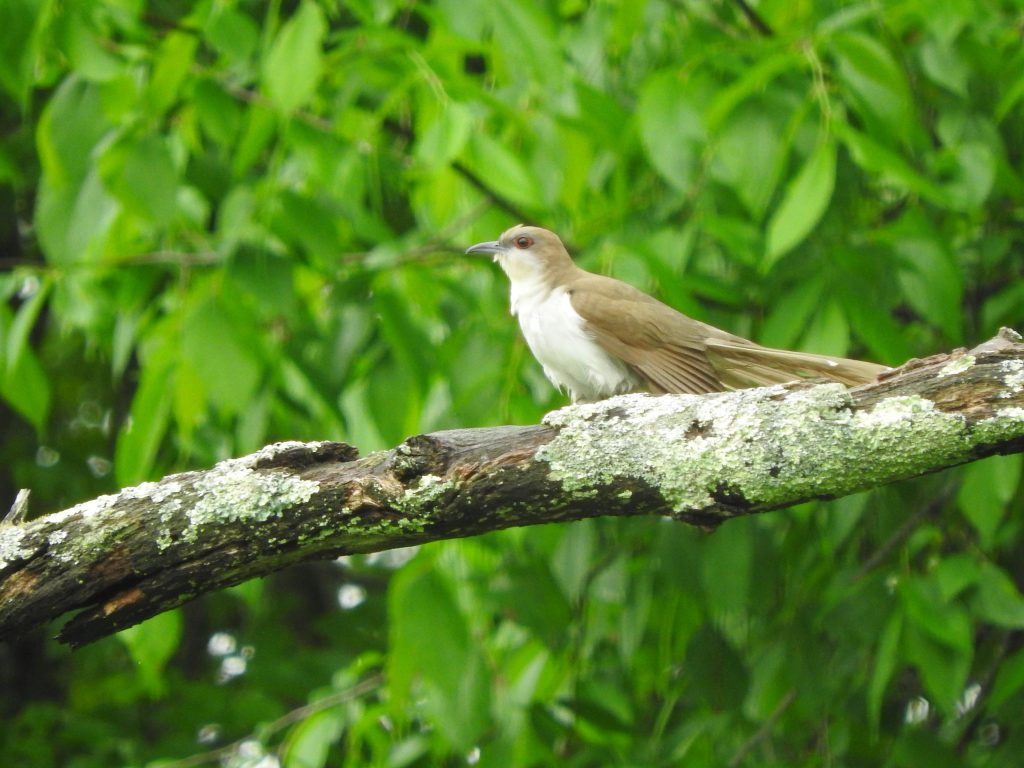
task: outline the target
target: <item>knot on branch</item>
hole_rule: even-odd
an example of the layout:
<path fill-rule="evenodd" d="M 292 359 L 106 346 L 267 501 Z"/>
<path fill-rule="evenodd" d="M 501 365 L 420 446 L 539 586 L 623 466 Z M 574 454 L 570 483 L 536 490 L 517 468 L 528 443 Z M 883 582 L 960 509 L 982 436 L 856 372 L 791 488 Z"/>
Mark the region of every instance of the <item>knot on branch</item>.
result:
<path fill-rule="evenodd" d="M 426 475 L 441 475 L 446 471 L 449 460 L 449 450 L 443 441 L 434 436 L 422 434 L 410 437 L 397 447 L 391 461 L 390 468 L 396 478 L 405 483 Z"/>
<path fill-rule="evenodd" d="M 255 455 L 254 469 L 286 468 L 303 469 L 313 465 L 331 462 L 344 463 L 356 460 L 359 455 L 358 449 L 346 443 L 333 441 L 322 441 L 313 443 L 291 442 L 282 442 L 265 447 Z"/>

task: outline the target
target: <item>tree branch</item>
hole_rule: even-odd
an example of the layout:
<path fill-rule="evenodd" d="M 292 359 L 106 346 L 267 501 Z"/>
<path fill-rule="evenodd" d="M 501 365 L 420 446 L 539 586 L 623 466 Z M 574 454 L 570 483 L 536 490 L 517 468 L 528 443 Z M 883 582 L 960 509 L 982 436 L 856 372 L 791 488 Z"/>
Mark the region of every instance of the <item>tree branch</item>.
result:
<path fill-rule="evenodd" d="M 774 35 L 773 30 L 746 0 L 734 0 L 735 4 L 739 7 L 744 16 L 754 29 L 764 37 L 770 37 Z"/>
<path fill-rule="evenodd" d="M 541 425 L 456 430 L 412 437 L 394 449 L 358 459 L 356 450 L 342 443 L 281 443 L 206 470 L 176 474 L 25 523 L 0 526 L 0 636 L 21 632 L 73 610 L 82 609 L 62 629 L 60 639 L 77 646 L 103 637 L 198 596 L 299 562 L 480 534 L 512 526 L 575 520 L 604 515 L 663 515 L 711 528 L 734 516 L 782 508 L 808 500 L 832 498 L 1001 453 L 1024 451 L 1024 346 L 1016 333 L 1004 329 L 999 336 L 971 351 L 912 361 L 871 384 L 849 390 L 837 384 L 802 383 L 703 396 L 623 396 L 594 404 L 571 406 L 549 414 Z"/>

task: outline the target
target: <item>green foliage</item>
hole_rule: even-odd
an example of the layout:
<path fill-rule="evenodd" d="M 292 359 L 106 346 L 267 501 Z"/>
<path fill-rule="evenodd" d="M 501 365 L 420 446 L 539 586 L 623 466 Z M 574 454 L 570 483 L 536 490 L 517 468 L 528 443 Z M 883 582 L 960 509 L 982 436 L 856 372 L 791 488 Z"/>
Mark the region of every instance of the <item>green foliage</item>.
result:
<path fill-rule="evenodd" d="M 31 486 L 35 514 L 58 509 L 128 484 L 240 454 L 277 439 L 343 439 L 368 452 L 424 430 L 532 421 L 564 400 L 547 385 L 508 316 L 504 277 L 461 250 L 523 219 L 559 230 L 586 266 L 623 277 L 702 319 L 769 344 L 897 362 L 985 339 L 1003 325 L 1022 326 L 1024 70 L 1019 7 L 1004 1 L 753 3 L 774 34 L 763 35 L 732 2 L 525 0 L 182 2 L 7 0 L 0 9 L 0 405 L 4 469 L 1 500 Z M 198 602 L 72 655 L 35 636 L 0 650 L 5 756 L 11 765 L 148 765 L 247 739 L 222 753 L 229 765 L 256 765 L 270 753 L 284 766 L 477 764 L 486 765 L 1017 765 L 1024 694 L 1021 457 L 1013 455 L 867 495 L 731 523 L 710 538 L 662 520 L 603 520 L 431 545 L 398 571 L 388 558 L 354 558 L 342 567 L 305 567 Z M 357 698 L 341 693 L 377 671 L 386 682 Z"/>

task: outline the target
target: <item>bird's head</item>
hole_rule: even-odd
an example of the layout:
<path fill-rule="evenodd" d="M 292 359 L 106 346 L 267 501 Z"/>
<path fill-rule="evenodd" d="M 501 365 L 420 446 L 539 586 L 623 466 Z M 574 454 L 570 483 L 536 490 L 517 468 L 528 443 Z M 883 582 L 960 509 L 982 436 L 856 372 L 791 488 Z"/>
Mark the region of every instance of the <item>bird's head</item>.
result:
<path fill-rule="evenodd" d="M 519 224 L 505 231 L 497 241 L 489 241 L 476 244 L 467 249 L 466 253 L 489 253 L 502 268 L 513 282 L 542 278 L 555 269 L 571 264 L 571 259 L 560 238 L 551 231 L 538 227 Z"/>

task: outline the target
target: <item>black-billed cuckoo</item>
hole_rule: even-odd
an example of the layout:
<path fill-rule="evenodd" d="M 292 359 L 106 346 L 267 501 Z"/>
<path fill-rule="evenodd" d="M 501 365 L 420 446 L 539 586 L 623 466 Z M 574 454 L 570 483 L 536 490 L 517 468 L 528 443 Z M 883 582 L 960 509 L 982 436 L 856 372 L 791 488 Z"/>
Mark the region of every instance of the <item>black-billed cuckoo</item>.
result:
<path fill-rule="evenodd" d="M 569 391 L 574 402 L 587 402 L 635 391 L 696 394 L 788 382 L 802 378 L 826 378 L 849 386 L 870 381 L 887 368 L 878 364 L 764 347 L 686 316 L 620 280 L 587 272 L 575 265 L 557 234 L 542 228 L 519 225 L 506 230 L 497 241 L 474 244 L 466 253 L 491 253 L 511 280 L 511 313 L 517 316 L 528 345 L 554 386 Z"/>

